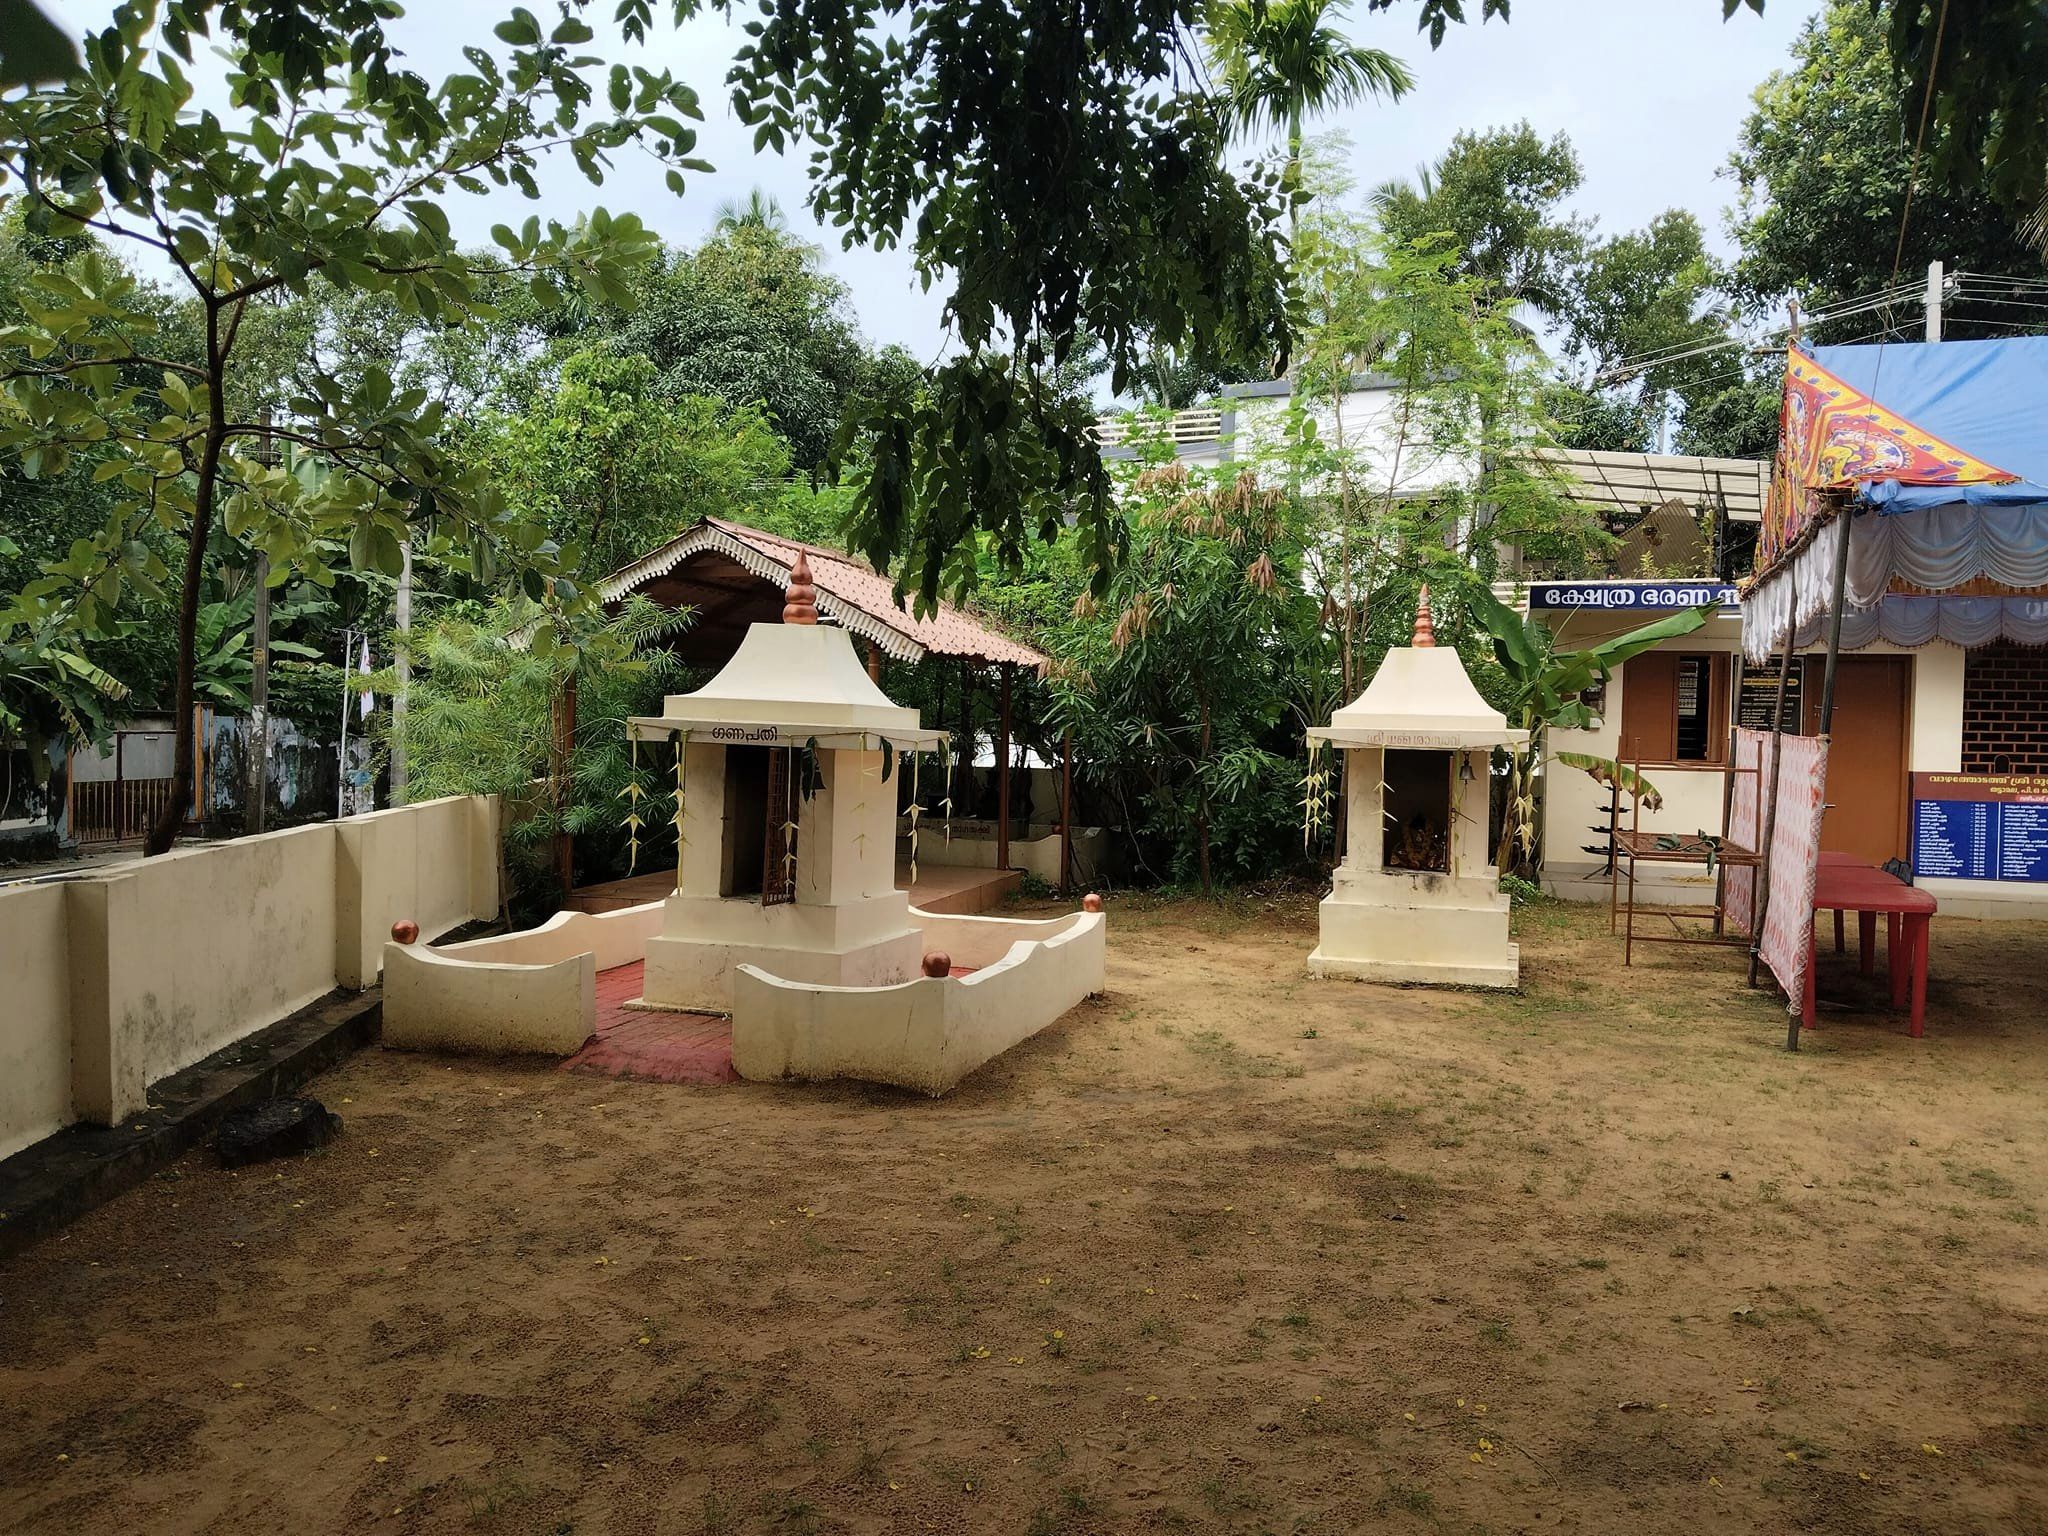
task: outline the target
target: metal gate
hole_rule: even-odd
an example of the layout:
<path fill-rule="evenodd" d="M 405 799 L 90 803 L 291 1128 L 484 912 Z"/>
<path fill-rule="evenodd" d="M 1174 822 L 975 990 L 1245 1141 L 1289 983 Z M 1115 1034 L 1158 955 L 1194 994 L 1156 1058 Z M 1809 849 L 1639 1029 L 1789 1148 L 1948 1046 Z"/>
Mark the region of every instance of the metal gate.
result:
<path fill-rule="evenodd" d="M 143 838 L 172 802 L 175 782 L 169 770 L 175 733 L 166 728 L 118 730 L 98 752 L 73 750 L 69 757 L 66 796 L 66 825 L 69 836 L 80 845 L 100 845 Z M 203 749 L 207 737 L 202 719 L 195 722 L 195 767 L 193 793 L 184 810 L 188 821 L 197 818 L 197 806 L 202 803 L 207 772 Z"/>

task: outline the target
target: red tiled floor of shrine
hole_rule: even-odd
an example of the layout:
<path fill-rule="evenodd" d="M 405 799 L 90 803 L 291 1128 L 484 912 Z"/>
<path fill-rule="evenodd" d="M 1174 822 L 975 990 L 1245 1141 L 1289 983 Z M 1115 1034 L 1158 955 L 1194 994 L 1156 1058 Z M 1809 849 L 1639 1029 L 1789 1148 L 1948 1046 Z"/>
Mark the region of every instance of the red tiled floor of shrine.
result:
<path fill-rule="evenodd" d="M 598 973 L 595 1035 L 562 1065 L 564 1070 L 671 1083 L 719 1083 L 739 1080 L 732 1063 L 731 1020 L 719 1015 L 631 1008 L 624 1006 L 642 994 L 644 962 L 633 962 Z"/>

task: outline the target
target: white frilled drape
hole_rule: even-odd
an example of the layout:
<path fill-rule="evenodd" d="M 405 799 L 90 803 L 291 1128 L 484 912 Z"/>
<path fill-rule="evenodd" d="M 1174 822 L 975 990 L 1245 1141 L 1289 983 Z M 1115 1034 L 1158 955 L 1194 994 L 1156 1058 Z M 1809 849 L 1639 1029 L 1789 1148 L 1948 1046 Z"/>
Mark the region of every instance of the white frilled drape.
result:
<path fill-rule="evenodd" d="M 1845 611 L 1841 639 L 1843 650 L 1856 650 L 1881 641 L 1910 650 L 1940 640 L 1969 649 L 2001 638 L 2029 645 L 2048 645 L 2048 598 L 1944 595 L 1934 596 L 1891 596 L 1883 597 L 1875 609 Z M 1824 613 L 1800 626 L 1795 642 L 1799 649 L 1826 641 Z"/>
<path fill-rule="evenodd" d="M 2048 599 L 1949 595 L 1943 591 L 1982 578 L 2007 587 L 2048 587 L 2048 508 L 2037 504 L 1990 506 L 1957 503 L 1921 510 L 1836 516 L 1797 554 L 1743 596 L 1744 653 L 1754 663 L 1766 661 L 1792 634 L 1801 646 L 1823 637 L 1836 555 L 1846 527 L 1851 539 L 1845 585 L 1842 643 L 1849 650 L 1881 640 L 1912 647 L 1938 639 L 1969 647 L 2002 637 L 2028 644 L 2048 644 Z M 1886 595 L 1895 581 L 1933 590 L 1930 596 Z"/>
<path fill-rule="evenodd" d="M 1743 637 L 1745 656 L 1752 664 L 1761 664 L 1781 649 L 1787 636 L 1817 623 L 1825 615 L 1831 594 L 1832 574 L 1839 542 L 1844 535 L 1846 519 L 1839 516 L 1821 527 L 1804 547 L 1742 595 Z"/>

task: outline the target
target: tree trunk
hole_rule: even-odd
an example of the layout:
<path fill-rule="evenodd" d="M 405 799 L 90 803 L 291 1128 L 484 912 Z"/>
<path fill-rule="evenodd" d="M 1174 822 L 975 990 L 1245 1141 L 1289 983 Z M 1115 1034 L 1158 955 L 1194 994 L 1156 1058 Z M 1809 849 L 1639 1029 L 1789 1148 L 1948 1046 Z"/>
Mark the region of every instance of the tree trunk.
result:
<path fill-rule="evenodd" d="M 1211 864 L 1210 807 L 1205 771 L 1209 757 L 1212 739 L 1212 717 L 1208 697 L 1205 691 L 1200 696 L 1201 727 L 1197 765 L 1197 803 L 1198 865 L 1200 884 L 1204 895 L 1214 894 Z"/>
<path fill-rule="evenodd" d="M 390 801 L 393 806 L 405 806 L 409 800 L 407 726 L 409 702 L 412 589 L 413 580 L 412 543 L 409 531 L 401 546 L 402 565 L 395 599 L 395 622 L 398 636 L 394 657 L 395 685 L 391 700 L 391 718 L 389 770 Z"/>
<path fill-rule="evenodd" d="M 973 762 L 975 742 L 973 724 L 973 669 L 971 661 L 963 658 L 960 664 L 961 692 L 959 715 L 959 741 L 956 764 L 957 783 L 965 787 L 965 814 L 968 819 L 978 819 L 979 803 L 974 777 Z M 956 812 L 958 808 L 958 796 L 956 791 Z"/>
<path fill-rule="evenodd" d="M 1333 402 L 1334 443 L 1338 457 L 1339 493 L 1339 555 L 1342 566 L 1342 624 L 1340 656 L 1343 701 L 1348 704 L 1356 695 L 1353 642 L 1356 599 L 1350 536 L 1354 502 L 1346 450 L 1343 404 L 1345 391 L 1340 389 Z"/>
<path fill-rule="evenodd" d="M 1533 846 L 1524 850 L 1516 838 L 1520 802 L 1532 792 L 1534 769 L 1544 748 L 1541 727 L 1532 727 L 1530 743 L 1524 750 L 1509 749 L 1510 769 L 1507 804 L 1504 811 L 1502 831 L 1496 854 L 1496 867 L 1500 875 L 1517 874 L 1533 879 L 1538 862 L 1538 830 L 1532 813 L 1530 824 Z"/>
<path fill-rule="evenodd" d="M 1009 868 L 1011 816 L 1012 688 L 1012 663 L 1003 662 L 1000 673 L 1000 722 L 997 748 L 998 798 L 997 868 L 1000 872 Z"/>
<path fill-rule="evenodd" d="M 269 562 L 267 555 L 259 551 L 254 570 L 255 595 L 251 655 L 252 668 L 246 762 L 244 833 L 252 835 L 264 832 L 267 809 L 268 783 L 268 697 L 270 630 Z"/>
<path fill-rule="evenodd" d="M 1504 875 L 1512 872 L 1515 854 L 1516 809 L 1523 769 L 1521 753 L 1510 748 L 1510 774 L 1508 782 L 1508 800 L 1504 811 L 1502 832 L 1497 846 L 1495 863 L 1498 873 Z"/>
<path fill-rule="evenodd" d="M 1289 108 L 1288 141 L 1288 162 L 1293 184 L 1292 192 L 1299 192 L 1303 135 L 1302 112 L 1296 103 Z M 1291 199 L 1288 213 L 1290 262 L 1294 255 L 1298 234 L 1298 211 Z"/>
<path fill-rule="evenodd" d="M 179 836 L 193 792 L 195 759 L 194 706 L 196 659 L 196 626 L 220 457 L 226 437 L 218 310 L 209 303 L 207 314 L 209 367 L 208 422 L 197 470 L 193 512 L 186 553 L 177 624 L 177 656 L 173 707 L 174 757 L 171 793 L 145 842 L 145 857 L 167 853 Z"/>
<path fill-rule="evenodd" d="M 1063 898 L 1071 896 L 1073 883 L 1072 874 L 1072 731 L 1070 727 L 1063 732 L 1062 741 L 1060 892 Z"/>
<path fill-rule="evenodd" d="M 554 735 L 551 767 L 556 812 L 561 821 L 555 839 L 555 857 L 557 878 L 565 901 L 573 891 L 574 855 L 573 837 L 566 825 L 571 803 L 571 766 L 577 711 L 577 679 L 571 671 L 564 679 L 556 696 L 554 708 Z"/>

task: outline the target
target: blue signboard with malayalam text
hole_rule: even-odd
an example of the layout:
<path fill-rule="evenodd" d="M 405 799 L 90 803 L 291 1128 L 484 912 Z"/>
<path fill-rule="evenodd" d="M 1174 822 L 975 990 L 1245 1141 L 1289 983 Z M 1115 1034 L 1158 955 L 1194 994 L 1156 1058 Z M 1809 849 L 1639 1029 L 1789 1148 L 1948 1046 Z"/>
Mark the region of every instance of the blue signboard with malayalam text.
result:
<path fill-rule="evenodd" d="M 1913 774 L 1913 872 L 1918 877 L 2031 882 L 2048 882 L 2048 777 L 2025 775 L 1974 775 L 1955 773 L 1917 773 Z"/>
<path fill-rule="evenodd" d="M 1707 606 L 1731 610 L 1739 608 L 1739 589 L 1732 583 L 1696 579 L 1688 581 L 1545 581 L 1529 583 L 1528 594 L 1530 611 L 1608 610 L 1653 613 L 1672 612 Z"/>

